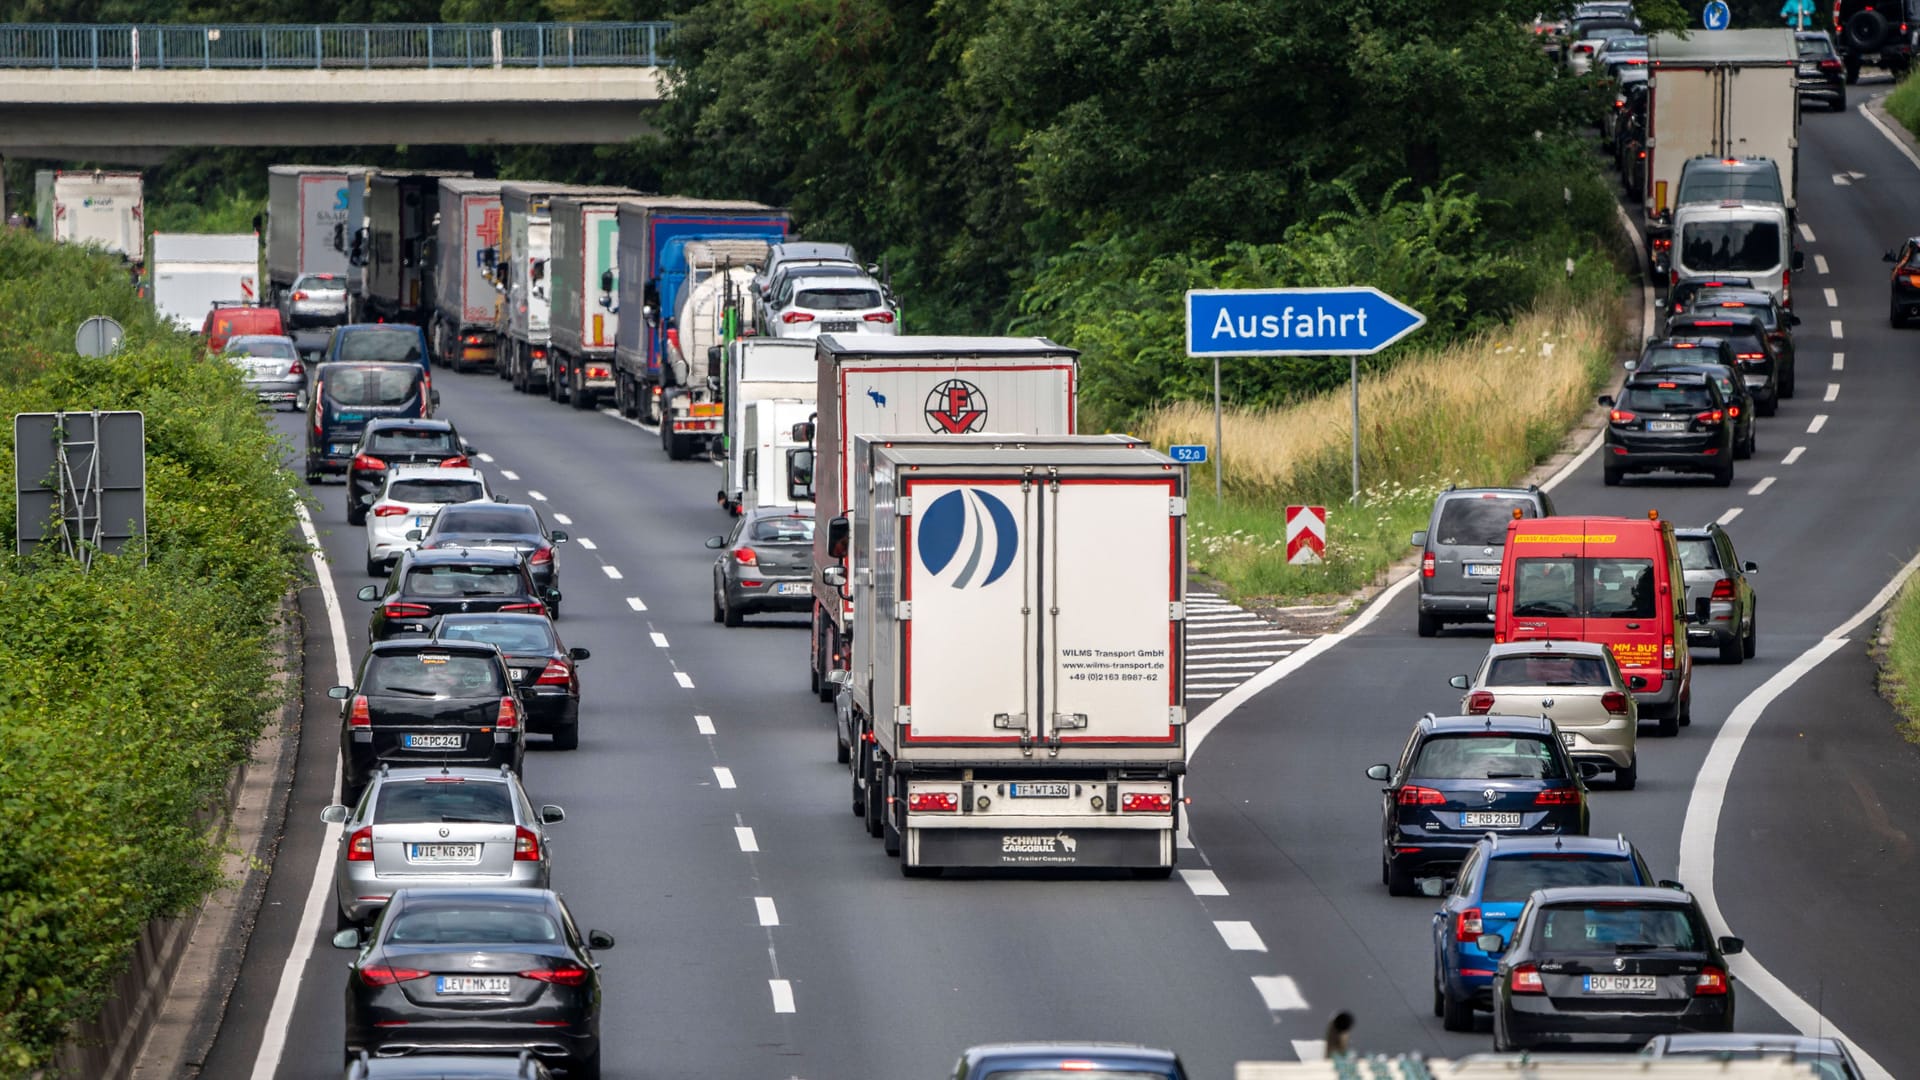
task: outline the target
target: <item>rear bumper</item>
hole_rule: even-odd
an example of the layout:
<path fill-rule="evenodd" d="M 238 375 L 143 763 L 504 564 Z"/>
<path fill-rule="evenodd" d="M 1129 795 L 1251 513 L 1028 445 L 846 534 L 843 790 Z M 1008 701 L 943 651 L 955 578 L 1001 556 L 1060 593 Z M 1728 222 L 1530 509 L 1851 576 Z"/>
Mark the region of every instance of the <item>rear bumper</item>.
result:
<path fill-rule="evenodd" d="M 1729 601 L 1712 601 L 1710 605 L 1709 623 L 1705 626 L 1688 626 L 1687 637 L 1690 644 L 1725 645 L 1738 639 L 1740 632 L 1733 603 Z"/>
<path fill-rule="evenodd" d="M 519 689 L 520 697 L 527 710 L 527 726 L 529 731 L 547 734 L 577 725 L 579 702 L 563 687 L 541 687 L 521 685 Z"/>
<path fill-rule="evenodd" d="M 1490 616 L 1489 598 L 1494 594 L 1490 588 L 1487 592 L 1475 594 L 1448 593 L 1444 594 L 1421 591 L 1417 600 L 1421 613 L 1460 617 L 1464 619 L 1487 620 Z"/>
<path fill-rule="evenodd" d="M 1557 1009 L 1546 995 L 1508 995 L 1505 1018 L 1508 1038 L 1521 1048 L 1560 1044 L 1593 1043 L 1608 1045 L 1639 1046 L 1655 1035 L 1681 1033 L 1723 1033 L 1733 1030 L 1734 1003 L 1732 993 L 1722 997 L 1692 998 L 1683 1010 L 1666 1012 L 1610 1011 L 1572 1011 Z"/>
<path fill-rule="evenodd" d="M 742 613 L 763 612 L 806 612 L 811 610 L 813 602 L 806 578 L 769 579 L 757 587 L 744 587 L 731 580 L 726 583 L 727 607 Z M 796 594 L 779 594 L 775 590 L 781 584 L 791 585 L 798 584 L 804 590 Z"/>
<path fill-rule="evenodd" d="M 528 1020 L 422 1018 L 421 1013 L 428 1010 L 411 1010 L 394 1018 L 406 1021 L 403 1027 L 385 1028 L 350 1023 L 347 1035 L 347 1051 L 351 1054 L 363 1049 L 379 1057 L 404 1056 L 420 1053 L 504 1053 L 527 1049 L 542 1060 L 560 1062 L 590 1060 L 598 1051 L 598 1038 L 589 1025 L 554 1027 Z M 387 1019 L 383 1010 L 374 1013 L 373 1020 Z"/>
<path fill-rule="evenodd" d="M 1678 471 L 1712 472 L 1731 461 L 1731 453 L 1717 441 L 1709 446 L 1665 447 L 1654 445 L 1628 446 L 1610 441 L 1606 447 L 1607 463 L 1612 467 L 1631 471 L 1663 469 Z"/>
<path fill-rule="evenodd" d="M 1587 726 L 1563 726 L 1559 728 L 1563 736 L 1572 736 L 1570 743 L 1565 741 L 1567 751 L 1576 761 L 1591 760 L 1612 767 L 1625 767 L 1633 762 L 1636 742 L 1635 724 L 1625 714 L 1604 724 Z"/>
<path fill-rule="evenodd" d="M 906 866 L 993 869 L 1024 868 L 1147 868 L 1175 865 L 1174 822 L 1173 815 L 1153 815 L 1137 821 L 1069 817 L 1025 819 L 1011 817 L 991 828 L 964 827 L 921 825 L 917 815 L 910 815 L 902 839 L 902 857 Z"/>

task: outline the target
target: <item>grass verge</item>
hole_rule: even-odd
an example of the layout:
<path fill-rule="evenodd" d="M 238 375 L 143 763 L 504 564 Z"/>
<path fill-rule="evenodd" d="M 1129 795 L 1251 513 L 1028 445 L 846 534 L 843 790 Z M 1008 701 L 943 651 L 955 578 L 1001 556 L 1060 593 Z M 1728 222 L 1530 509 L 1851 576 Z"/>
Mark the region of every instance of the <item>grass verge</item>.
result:
<path fill-rule="evenodd" d="M 1884 101 L 1885 110 L 1897 120 L 1911 133 L 1920 136 L 1920 80 L 1908 76 L 1902 77 Z"/>
<path fill-rule="evenodd" d="M 1910 741 L 1920 742 L 1920 577 L 1910 578 L 1886 614 L 1888 642 L 1883 652 L 1880 679 L 1881 693 L 1896 707 L 1903 719 L 1899 732 Z"/>
<path fill-rule="evenodd" d="M 1388 565 L 1408 551 L 1409 534 L 1423 525 L 1435 493 L 1447 485 L 1511 484 L 1552 453 L 1590 405 L 1596 388 L 1611 375 L 1617 331 L 1610 318 L 1612 303 L 1571 295 L 1555 297 L 1507 325 L 1453 345 L 1404 357 L 1383 375 L 1361 377 L 1361 498 L 1351 502 L 1349 394 L 1333 393 L 1275 409 L 1228 411 L 1224 416 L 1224 499 L 1214 502 L 1210 467 L 1194 469 L 1190 559 L 1196 571 L 1222 584 L 1237 601 L 1287 602 L 1345 594 L 1376 580 Z M 1290 504 L 1325 505 L 1329 510 L 1327 560 L 1318 566 L 1289 566 L 1285 560 L 1284 508 Z M 1212 412 L 1204 403 L 1177 403 L 1150 413 L 1141 433 L 1157 445 L 1212 441 Z"/>

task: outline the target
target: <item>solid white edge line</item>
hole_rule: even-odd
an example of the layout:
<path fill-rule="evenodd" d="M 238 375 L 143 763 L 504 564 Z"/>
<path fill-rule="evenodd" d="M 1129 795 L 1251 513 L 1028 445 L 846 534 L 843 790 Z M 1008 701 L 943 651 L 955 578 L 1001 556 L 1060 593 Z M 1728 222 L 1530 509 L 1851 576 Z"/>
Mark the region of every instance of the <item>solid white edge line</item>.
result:
<path fill-rule="evenodd" d="M 342 828 L 338 823 L 326 825 L 311 883 L 290 950 L 283 966 L 250 1076 L 254 1080 L 272 1080 L 283 1059 L 291 1017 L 305 971 L 308 967 L 333 881 L 327 869 L 334 860 Z M 352 665 L 343 615 L 327 557 L 305 502 L 296 502 L 296 514 L 316 569 L 316 580 L 327 616 L 335 655 L 338 685 L 352 683 Z M 335 753 L 333 783 L 328 796 L 340 790 L 340 757 Z"/>
<path fill-rule="evenodd" d="M 770 897 L 755 897 L 756 911 L 759 925 L 763 927 L 772 927 L 781 925 L 774 899 Z"/>
<path fill-rule="evenodd" d="M 1867 108 L 1865 102 L 1856 106 L 1857 111 L 1865 118 L 1904 156 L 1914 165 L 1916 169 L 1920 169 L 1920 156 L 1916 156 L 1912 149 Z"/>
<path fill-rule="evenodd" d="M 1690 889 L 1713 926 L 1728 927 L 1719 907 L 1714 885 L 1718 826 L 1735 765 L 1749 735 L 1769 704 L 1849 642 L 1848 636 L 1883 609 L 1920 567 L 1920 555 L 1915 555 L 1862 609 L 1741 700 L 1717 732 L 1692 787 L 1683 823 L 1678 868 L 1680 880 L 1693 883 Z M 1827 1035 L 1845 1041 L 1869 1076 L 1881 1080 L 1892 1080 L 1891 1074 L 1827 1018 L 1772 974 L 1750 951 L 1728 958 L 1734 976 L 1752 988 L 1778 1014 L 1805 1035 Z"/>
<path fill-rule="evenodd" d="M 722 789 L 735 789 L 737 785 L 730 768 L 723 766 L 713 766 L 713 772 L 718 786 Z"/>
<path fill-rule="evenodd" d="M 785 979 L 771 979 L 769 982 L 772 996 L 774 1012 L 778 1014 L 796 1012 L 793 990 L 790 981 Z"/>

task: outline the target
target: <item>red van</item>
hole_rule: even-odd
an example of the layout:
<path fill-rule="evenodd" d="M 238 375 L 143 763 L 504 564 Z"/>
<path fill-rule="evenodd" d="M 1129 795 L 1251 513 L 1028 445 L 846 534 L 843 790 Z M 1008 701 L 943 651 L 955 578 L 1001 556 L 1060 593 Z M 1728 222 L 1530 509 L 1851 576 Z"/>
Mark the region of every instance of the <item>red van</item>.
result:
<path fill-rule="evenodd" d="M 202 334 L 206 337 L 209 351 L 215 353 L 221 352 L 231 337 L 246 335 L 284 335 L 282 316 L 277 308 L 252 305 L 219 305 L 210 310 L 203 324 Z"/>
<path fill-rule="evenodd" d="M 1700 616 L 1686 610 L 1686 587 L 1672 525 L 1650 512 L 1647 518 L 1563 517 L 1522 518 L 1509 523 L 1494 611 L 1496 641 L 1573 640 L 1604 644 L 1611 650 L 1647 718 L 1658 720 L 1661 735 L 1676 735 L 1679 726 L 1690 723 L 1691 664 L 1685 627 Z"/>

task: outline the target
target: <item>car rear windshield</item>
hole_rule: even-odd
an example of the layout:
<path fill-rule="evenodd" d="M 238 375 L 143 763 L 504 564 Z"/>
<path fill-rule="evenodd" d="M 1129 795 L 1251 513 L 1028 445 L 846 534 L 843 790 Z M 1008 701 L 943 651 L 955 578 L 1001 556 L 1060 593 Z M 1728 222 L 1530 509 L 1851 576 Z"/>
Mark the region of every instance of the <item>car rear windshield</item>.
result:
<path fill-rule="evenodd" d="M 1692 271 L 1766 271 L 1780 266 L 1782 256 L 1779 223 L 1772 221 L 1705 221 L 1688 223 L 1681 228 L 1680 245 L 1682 266 Z"/>
<path fill-rule="evenodd" d="M 1690 412 L 1715 408 L 1714 396 L 1704 382 L 1676 383 L 1636 384 L 1627 388 L 1619 398 L 1619 409 L 1632 412 Z"/>
<path fill-rule="evenodd" d="M 810 288 L 797 291 L 795 307 L 814 310 L 859 310 L 877 308 L 883 305 L 880 294 L 877 290 L 855 288 Z"/>
<path fill-rule="evenodd" d="M 1745 319 L 1731 320 L 1715 317 L 1716 313 L 1702 314 L 1703 322 L 1678 323 L 1672 328 L 1678 333 L 1696 337 L 1716 337 L 1728 341 L 1736 353 L 1762 353 L 1766 347 L 1751 322 Z"/>
<path fill-rule="evenodd" d="M 457 599 L 467 597 L 495 597 L 519 595 L 524 591 L 519 566 L 488 563 L 471 564 L 442 564 L 414 567 L 409 571 L 404 591 L 409 596 L 424 599 Z"/>
<path fill-rule="evenodd" d="M 1592 618 L 1653 619 L 1655 615 L 1655 583 L 1651 559 L 1540 557 L 1515 560 L 1512 614 L 1517 617 L 1559 617 L 1582 616 Z"/>
<path fill-rule="evenodd" d="M 551 944 L 562 940 L 558 924 L 545 913 L 517 904 L 507 907 L 484 907 L 476 905 L 422 905 L 408 904 L 402 913 L 388 924 L 385 941 L 396 944 Z"/>
<path fill-rule="evenodd" d="M 1771 328 L 1776 324 L 1776 314 L 1771 304 L 1753 299 L 1723 297 L 1704 292 L 1696 297 L 1689 310 L 1694 312 L 1717 314 L 1735 318 L 1759 318 L 1766 327 Z"/>
<path fill-rule="evenodd" d="M 529 620 L 515 620 L 483 621 L 474 620 L 441 627 L 439 635 L 442 639 L 477 641 L 494 644 L 504 653 L 530 654 L 551 652 L 555 648 L 552 632 L 545 623 Z"/>
<path fill-rule="evenodd" d="M 1611 675 L 1602 659 L 1591 656 L 1548 655 L 1508 656 L 1493 659 L 1482 685 L 1489 686 L 1611 686 Z"/>
<path fill-rule="evenodd" d="M 1533 500 L 1523 498 L 1479 497 L 1465 496 L 1445 499 L 1433 537 L 1434 542 L 1445 545 L 1503 546 L 1509 522 L 1514 519 L 1516 509 L 1527 517 L 1536 516 Z"/>
<path fill-rule="evenodd" d="M 297 280 L 294 287 L 295 291 L 344 291 L 345 283 L 343 278 L 329 274 L 323 275 L 306 275 Z"/>
<path fill-rule="evenodd" d="M 460 778 L 435 778 L 421 781 L 390 781 L 381 785 L 372 819 L 379 824 L 465 823 L 515 824 L 511 795 L 506 782 Z"/>
<path fill-rule="evenodd" d="M 1699 202 L 1744 201 L 1779 204 L 1784 203 L 1779 172 L 1770 164 L 1747 164 L 1725 165 L 1714 164 L 1684 169 L 1677 195 L 1676 206 Z"/>
<path fill-rule="evenodd" d="M 1494 856 L 1487 865 L 1482 886 L 1482 899 L 1489 902 L 1514 902 L 1526 900 L 1535 889 L 1594 886 L 1635 886 L 1649 884 L 1642 880 L 1632 860 L 1623 857 L 1580 854 L 1537 853 Z"/>
<path fill-rule="evenodd" d="M 1638 368 L 1648 370 L 1668 365 L 1704 363 L 1720 363 L 1723 357 L 1719 349 L 1695 345 L 1689 346 L 1652 346 L 1645 350 Z"/>
<path fill-rule="evenodd" d="M 1803 60 L 1820 60 L 1834 58 L 1836 54 L 1833 44 L 1824 36 L 1804 37 L 1797 39 L 1798 57 Z"/>
<path fill-rule="evenodd" d="M 336 404 L 351 406 L 391 406 L 404 404 L 416 396 L 419 373 L 416 369 L 396 367 L 355 367 L 330 371 L 324 377 L 324 394 Z"/>
<path fill-rule="evenodd" d="M 1719 568 L 1717 547 L 1710 537 L 1682 537 L 1677 540 L 1683 570 L 1710 570 Z"/>
<path fill-rule="evenodd" d="M 453 479 L 412 479 L 391 481 L 387 490 L 387 499 L 399 502 L 421 504 L 449 504 L 476 501 L 485 497 L 483 485 L 479 480 Z"/>
<path fill-rule="evenodd" d="M 372 694 L 424 697 L 481 697 L 505 694 L 498 668 L 491 657 L 423 651 L 416 653 L 377 654 L 370 658 L 361 692 Z"/>
<path fill-rule="evenodd" d="M 411 361 L 416 363 L 420 360 L 419 337 L 416 330 L 396 328 L 359 330 L 344 335 L 337 359 L 345 361 Z"/>
<path fill-rule="evenodd" d="M 1625 53 L 1639 52 L 1644 53 L 1648 48 L 1648 39 L 1644 36 L 1630 34 L 1614 37 L 1609 40 L 1606 47 L 1610 58 Z"/>
<path fill-rule="evenodd" d="M 298 351 L 291 342 L 260 339 L 242 341 L 234 341 L 229 343 L 226 351 L 236 356 L 291 360 L 298 359 Z"/>
<path fill-rule="evenodd" d="M 814 519 L 807 517 L 788 516 L 764 518 L 752 522 L 748 529 L 748 539 L 758 542 L 779 543 L 811 543 L 814 533 Z"/>
<path fill-rule="evenodd" d="M 1434 780 L 1529 779 L 1566 779 L 1566 774 L 1553 745 L 1540 737 L 1493 732 L 1434 735 L 1425 740 L 1419 749 L 1411 770 L 1412 778 Z"/>
<path fill-rule="evenodd" d="M 540 531 L 538 520 L 532 508 L 491 507 L 443 511 L 436 523 L 435 533 L 484 534 L 505 536 L 512 535 L 537 535 Z"/>
<path fill-rule="evenodd" d="M 1541 913 L 1535 943 L 1537 947 L 1578 950 L 1595 949 L 1624 952 L 1652 949 L 1702 950 L 1710 938 L 1696 916 L 1686 907 L 1664 904 L 1602 903 L 1598 904 L 1547 906 Z"/>
<path fill-rule="evenodd" d="M 372 453 L 405 454 L 436 454 L 457 455 L 461 452 L 456 437 L 451 431 L 437 430 L 420 430 L 404 428 L 390 428 L 369 432 L 365 449 Z"/>

